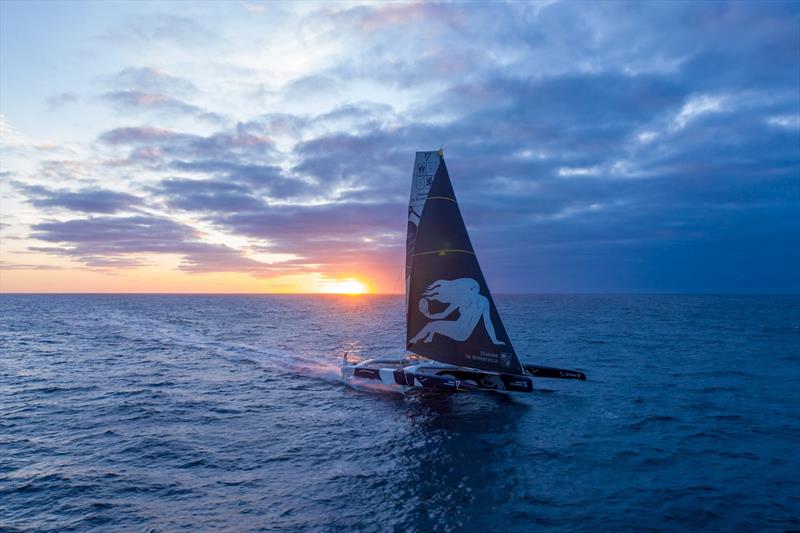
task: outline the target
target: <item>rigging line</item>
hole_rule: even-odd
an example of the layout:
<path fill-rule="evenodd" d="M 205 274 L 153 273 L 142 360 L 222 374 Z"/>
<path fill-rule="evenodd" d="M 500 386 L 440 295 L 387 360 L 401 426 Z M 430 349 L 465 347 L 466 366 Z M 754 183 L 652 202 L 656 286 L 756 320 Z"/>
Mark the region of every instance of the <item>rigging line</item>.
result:
<path fill-rule="evenodd" d="M 466 253 L 471 255 L 475 255 L 473 251 L 458 249 L 442 249 L 440 250 L 434 250 L 425 252 L 415 253 L 414 257 L 422 255 L 437 253 L 448 253 L 453 252 L 462 253 Z"/>
<path fill-rule="evenodd" d="M 435 197 L 429 197 L 425 200 L 427 201 L 428 200 L 439 199 L 453 201 L 451 202 L 457 203 L 455 199 L 447 197 L 437 196 L 433 196 Z"/>
<path fill-rule="evenodd" d="M 398 276 L 396 277 L 392 286 L 392 294 L 396 290 L 397 286 L 399 283 L 401 278 L 404 276 L 406 268 L 404 264 L 398 273 Z M 404 291 L 405 293 L 405 289 L 404 287 Z"/>

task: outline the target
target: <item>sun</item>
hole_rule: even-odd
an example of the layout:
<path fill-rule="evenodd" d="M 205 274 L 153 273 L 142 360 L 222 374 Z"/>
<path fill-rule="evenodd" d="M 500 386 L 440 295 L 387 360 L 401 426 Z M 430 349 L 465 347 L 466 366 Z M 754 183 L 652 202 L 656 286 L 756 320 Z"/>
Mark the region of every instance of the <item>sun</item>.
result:
<path fill-rule="evenodd" d="M 368 293 L 369 289 L 367 285 L 360 281 L 354 278 L 349 278 L 349 279 L 326 282 L 323 288 L 323 292 L 333 294 L 339 294 L 358 295 Z"/>

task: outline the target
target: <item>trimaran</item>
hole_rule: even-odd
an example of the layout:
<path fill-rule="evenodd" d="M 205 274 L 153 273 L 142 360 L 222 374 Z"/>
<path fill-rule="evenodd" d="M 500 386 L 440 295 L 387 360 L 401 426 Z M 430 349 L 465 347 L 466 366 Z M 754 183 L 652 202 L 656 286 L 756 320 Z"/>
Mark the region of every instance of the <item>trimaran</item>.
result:
<path fill-rule="evenodd" d="M 416 153 L 408 214 L 406 258 L 406 300 L 407 350 L 414 355 L 401 359 L 372 359 L 353 365 L 343 356 L 342 372 L 344 379 L 375 380 L 387 385 L 399 386 L 403 391 L 413 388 L 435 389 L 452 391 L 491 390 L 513 392 L 533 392 L 533 377 L 586 380 L 586 376 L 581 372 L 521 363 L 514 349 L 499 315 L 481 270 L 462 217 L 444 161 L 443 150 Z"/>

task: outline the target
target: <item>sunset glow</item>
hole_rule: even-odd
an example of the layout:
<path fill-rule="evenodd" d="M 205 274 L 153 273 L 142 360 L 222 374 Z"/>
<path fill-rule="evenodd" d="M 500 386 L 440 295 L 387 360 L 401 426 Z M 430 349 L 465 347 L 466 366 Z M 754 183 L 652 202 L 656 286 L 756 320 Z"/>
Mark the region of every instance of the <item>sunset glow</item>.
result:
<path fill-rule="evenodd" d="M 368 293 L 370 289 L 363 283 L 356 279 L 349 279 L 345 280 L 331 282 L 324 285 L 321 292 L 332 294 L 341 294 L 358 295 Z"/>

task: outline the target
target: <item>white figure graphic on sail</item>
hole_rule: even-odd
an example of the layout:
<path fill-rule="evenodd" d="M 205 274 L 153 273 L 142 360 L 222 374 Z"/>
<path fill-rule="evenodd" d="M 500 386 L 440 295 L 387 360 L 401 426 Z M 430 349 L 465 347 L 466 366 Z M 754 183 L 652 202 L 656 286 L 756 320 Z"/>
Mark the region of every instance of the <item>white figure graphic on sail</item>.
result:
<path fill-rule="evenodd" d="M 492 342 L 497 345 L 504 345 L 505 343 L 497 339 L 490 315 L 490 304 L 488 299 L 480 294 L 480 285 L 476 280 L 469 278 L 462 278 L 453 280 L 439 280 L 429 285 L 420 298 L 418 306 L 421 313 L 433 321 L 426 324 L 418 334 L 410 340 L 410 345 L 422 340 L 427 343 L 431 342 L 436 334 L 443 335 L 457 341 L 463 341 L 469 338 L 479 321 L 483 319 L 485 328 Z M 444 311 L 437 313 L 429 313 L 429 304 L 431 300 L 440 302 L 449 305 Z M 456 320 L 443 320 L 457 310 L 460 314 Z"/>

